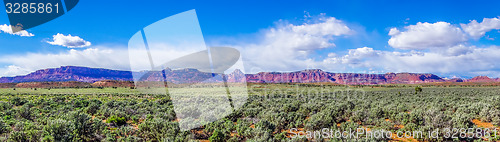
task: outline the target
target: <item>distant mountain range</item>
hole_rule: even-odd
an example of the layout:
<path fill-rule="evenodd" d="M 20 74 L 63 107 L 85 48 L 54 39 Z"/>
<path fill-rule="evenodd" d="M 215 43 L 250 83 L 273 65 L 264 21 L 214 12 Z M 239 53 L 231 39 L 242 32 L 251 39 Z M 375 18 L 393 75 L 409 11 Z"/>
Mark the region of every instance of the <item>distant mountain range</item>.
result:
<path fill-rule="evenodd" d="M 480 76 L 469 79 L 445 79 L 433 74 L 423 73 L 397 73 L 375 74 L 347 73 L 332 73 L 323 71 L 319 69 L 306 70 L 293 72 L 263 72 L 255 74 L 243 74 L 240 70 L 236 70 L 226 76 L 229 82 L 236 82 L 245 81 L 255 83 L 303 83 L 326 82 L 355 85 L 358 84 L 368 85 L 379 84 L 413 84 L 439 82 L 499 82 L 500 78 L 491 78 L 484 76 Z M 95 83 L 101 81 L 111 80 L 116 81 L 132 81 L 135 74 L 145 74 L 145 72 L 137 72 L 113 70 L 109 69 L 81 67 L 73 66 L 64 66 L 59 68 L 54 68 L 39 70 L 24 76 L 8 77 L 0 77 L 0 83 L 15 83 L 38 82 L 68 82 L 72 81 L 76 82 Z M 175 70 L 167 69 L 162 71 L 149 72 L 142 80 L 153 81 L 160 81 L 164 77 L 162 72 L 164 72 L 168 82 L 179 83 L 204 81 L 206 79 L 212 78 L 213 74 L 209 73 L 201 72 L 195 69 L 185 69 Z M 219 81 L 223 78 L 214 78 Z"/>

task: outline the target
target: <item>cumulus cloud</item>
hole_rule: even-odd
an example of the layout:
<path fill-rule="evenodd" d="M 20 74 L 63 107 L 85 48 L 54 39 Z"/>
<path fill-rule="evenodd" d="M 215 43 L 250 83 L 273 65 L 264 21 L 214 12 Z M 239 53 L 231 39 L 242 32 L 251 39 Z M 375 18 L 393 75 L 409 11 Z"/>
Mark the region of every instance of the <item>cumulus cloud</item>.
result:
<path fill-rule="evenodd" d="M 284 71 L 292 69 L 304 69 L 306 65 L 313 61 L 307 57 L 315 50 L 335 47 L 333 41 L 336 37 L 348 35 L 352 34 L 353 32 L 344 22 L 333 17 L 320 16 L 320 17 L 313 20 L 315 22 L 307 22 L 299 25 L 279 23 L 276 27 L 267 29 L 258 34 L 262 38 L 253 43 L 241 43 L 234 45 L 229 45 L 232 47 L 238 47 L 242 50 L 243 56 L 247 61 L 247 66 L 259 68 L 258 70 L 267 70 Z"/>
<path fill-rule="evenodd" d="M 71 65 L 75 66 L 98 67 L 102 68 L 119 69 L 128 70 L 129 68 L 128 54 L 127 50 L 123 49 L 91 48 L 83 50 L 79 50 L 71 49 L 67 51 L 63 52 L 50 54 L 38 53 L 30 53 L 18 55 L 11 55 L 0 57 L 0 63 L 6 64 L 10 65 L 0 69 L 4 76 L 10 76 L 27 74 L 31 72 L 35 71 L 39 69 L 52 68 Z"/>
<path fill-rule="evenodd" d="M 392 28 L 389 33 L 391 37 L 388 42 L 389 45 L 395 48 L 404 49 L 416 50 L 420 50 L 432 48 L 437 47 L 450 47 L 455 46 L 459 44 L 468 40 L 467 36 L 461 29 L 446 22 L 426 23 L 428 22 L 422 23 L 420 22 L 415 25 L 412 25 L 404 27 L 405 31 L 401 31 L 396 28 Z"/>
<path fill-rule="evenodd" d="M 349 67 L 370 67 L 370 65 L 365 62 L 379 56 L 381 51 L 374 50 L 373 48 L 367 47 L 362 47 L 364 48 L 351 49 L 347 51 L 349 51 L 346 55 L 340 56 L 335 55 L 337 54 L 329 54 L 328 58 L 327 58 L 323 60 L 323 64 L 317 63 L 320 64 L 315 66 L 320 66 L 320 67 L 332 70 L 339 70 L 346 69 Z"/>
<path fill-rule="evenodd" d="M 473 52 L 473 50 L 477 47 L 471 46 L 467 46 L 460 44 L 462 45 L 455 46 L 447 49 L 442 52 L 444 54 L 450 56 L 458 56 L 467 54 Z"/>
<path fill-rule="evenodd" d="M 333 17 L 329 17 L 327 18 L 320 18 L 318 23 L 305 23 L 301 25 L 295 25 L 291 24 L 281 25 L 275 28 L 272 28 L 264 32 L 265 39 L 259 44 L 266 46 L 270 46 L 270 48 L 283 48 L 295 50 L 311 50 L 332 47 L 336 45 L 332 42 L 335 36 L 348 35 L 352 30 L 348 27 L 341 21 Z"/>
<path fill-rule="evenodd" d="M 482 22 L 480 23 L 479 24 L 476 20 L 472 20 L 470 23 L 466 24 L 461 24 L 462 29 L 473 38 L 477 39 L 485 35 L 485 33 L 490 31 L 494 29 L 499 30 L 500 28 L 500 19 L 498 18 L 484 18 Z"/>
<path fill-rule="evenodd" d="M 74 48 L 78 48 L 90 46 L 91 44 L 90 42 L 86 41 L 78 36 L 65 35 L 59 33 L 55 35 L 53 35 L 53 41 L 47 41 L 47 43 L 54 45 L 65 46 L 63 47 Z"/>
<path fill-rule="evenodd" d="M 14 33 L 12 30 L 11 26 L 9 25 L 3 24 L 5 25 L 0 25 L 0 33 L 2 32 L 7 33 L 12 35 L 16 35 L 24 37 L 30 37 L 35 36 L 35 35 L 26 31 L 25 30 Z"/>
<path fill-rule="evenodd" d="M 0 76 L 10 76 L 23 74 L 27 74 L 29 71 L 24 69 L 24 68 L 14 65 L 9 65 L 3 68 L 0 68 L 0 74 L 1 72 Z"/>
<path fill-rule="evenodd" d="M 500 69 L 499 56 L 497 56 L 500 52 L 500 48 L 496 46 L 485 48 L 469 47 L 461 45 L 462 46 L 453 47 L 451 51 L 447 52 L 396 52 L 375 50 L 371 48 L 367 47 L 352 49 L 346 55 L 338 56 L 331 56 L 325 59 L 321 65 L 324 69 L 346 71 L 360 69 L 374 69 L 384 72 L 415 72 L 434 73 L 449 74 L 456 73 L 464 75 L 470 75 L 479 72 L 495 71 Z M 500 74 L 487 74 L 493 77 L 500 77 Z"/>
<path fill-rule="evenodd" d="M 397 35 L 401 33 L 397 28 L 391 28 L 388 35 L 393 36 Z"/>
<path fill-rule="evenodd" d="M 341 21 L 333 17 L 322 17 L 318 19 L 320 22 L 312 24 L 305 23 L 302 25 L 287 25 L 295 32 L 301 34 L 317 35 L 322 36 L 339 36 L 347 34 L 349 34 L 352 30 Z"/>

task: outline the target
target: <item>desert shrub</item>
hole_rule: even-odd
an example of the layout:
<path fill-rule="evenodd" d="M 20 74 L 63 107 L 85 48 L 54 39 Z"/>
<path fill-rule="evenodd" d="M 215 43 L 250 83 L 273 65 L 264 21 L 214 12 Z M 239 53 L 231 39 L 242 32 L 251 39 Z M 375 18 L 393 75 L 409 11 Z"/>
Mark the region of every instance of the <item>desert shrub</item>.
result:
<path fill-rule="evenodd" d="M 112 123 L 118 126 L 120 126 L 126 124 L 126 120 L 125 117 L 119 117 L 115 115 L 114 115 L 110 117 L 109 117 L 107 121 L 108 123 Z"/>
<path fill-rule="evenodd" d="M 418 126 L 416 124 L 412 123 L 407 123 L 403 129 L 403 130 L 408 131 L 412 131 L 413 132 L 417 130 L 418 128 Z"/>
<path fill-rule="evenodd" d="M 215 129 L 213 133 L 209 138 L 209 141 L 214 142 L 223 142 L 227 140 L 228 139 L 227 135 L 218 129 Z"/>
<path fill-rule="evenodd" d="M 491 118 L 492 123 L 496 125 L 500 125 L 500 111 L 496 109 L 491 109 L 489 114 L 489 118 L 490 116 Z"/>
<path fill-rule="evenodd" d="M 72 100 L 71 102 L 74 108 L 79 109 L 77 108 L 87 107 L 89 103 L 89 101 L 82 98 L 77 98 L 79 99 L 72 99 Z"/>
<path fill-rule="evenodd" d="M 10 100 L 10 101 L 12 104 L 16 106 L 20 106 L 28 102 L 26 99 L 18 97 L 15 97 Z"/>
<path fill-rule="evenodd" d="M 119 139 L 116 140 L 119 142 L 140 142 L 143 140 L 140 138 L 132 135 L 128 135 L 124 137 L 120 137 Z"/>
<path fill-rule="evenodd" d="M 356 122 L 362 122 L 366 121 L 366 120 L 368 116 L 368 115 L 365 110 L 358 110 L 354 112 L 353 113 L 353 114 L 351 118 L 351 120 L 355 121 Z"/>
<path fill-rule="evenodd" d="M 490 122 L 491 122 L 494 116 L 493 114 L 490 114 L 490 108 L 488 107 L 484 107 L 486 108 L 483 108 L 479 114 L 479 116 L 481 119 L 481 121 Z M 491 112 L 493 112 L 494 114 L 495 110 L 494 112 L 493 108 Z"/>
<path fill-rule="evenodd" d="M 205 130 L 204 128 L 205 133 L 212 134 L 216 129 L 224 133 L 229 133 L 236 129 L 232 121 L 231 121 L 227 119 L 221 119 L 206 125 Z"/>
<path fill-rule="evenodd" d="M 2 134 L 10 132 L 10 128 L 11 129 L 9 125 L 7 125 L 4 121 L 0 119 L 0 134 Z"/>
<path fill-rule="evenodd" d="M 17 113 L 18 114 L 18 118 L 22 118 L 26 119 L 31 120 L 32 115 L 32 111 L 30 105 L 22 105 L 24 106 L 20 107 Z"/>
<path fill-rule="evenodd" d="M 370 109 L 370 117 L 375 118 L 384 118 L 384 112 L 382 108 L 378 107 L 374 107 Z"/>
<path fill-rule="evenodd" d="M 12 108 L 12 104 L 11 104 L 7 102 L 0 102 L 0 111 L 4 111 L 8 110 Z"/>
<path fill-rule="evenodd" d="M 75 137 L 75 140 L 80 141 L 86 141 L 94 139 L 94 134 L 95 132 L 93 124 L 91 121 L 91 117 L 89 115 L 81 113 L 72 113 L 74 114 L 70 114 L 72 125 L 74 130 L 72 132 Z"/>
<path fill-rule="evenodd" d="M 15 124 L 13 129 L 10 134 L 12 136 L 8 138 L 11 141 L 38 141 L 40 137 L 40 131 L 38 125 L 35 124 L 31 122 L 27 121 L 28 122 L 18 122 Z"/>
<path fill-rule="evenodd" d="M 116 134 L 114 135 L 121 138 L 116 140 L 119 141 L 128 141 L 126 142 L 133 141 L 139 141 L 142 139 L 138 137 L 134 137 L 137 135 L 137 130 L 131 127 L 121 127 L 117 129 L 112 133 Z"/>
<path fill-rule="evenodd" d="M 65 102 L 66 98 L 61 96 L 58 96 L 51 98 L 52 102 L 58 103 L 62 103 Z"/>
<path fill-rule="evenodd" d="M 90 114 L 96 114 L 100 107 L 98 104 L 92 103 L 87 107 L 86 112 Z"/>
<path fill-rule="evenodd" d="M 425 112 L 423 118 L 425 123 L 423 124 L 426 126 L 428 126 L 433 129 L 440 128 L 445 128 L 451 126 L 452 126 L 451 117 L 451 116 L 444 113 L 434 108 L 432 108 Z"/>
<path fill-rule="evenodd" d="M 149 119 L 145 121 L 138 126 L 140 133 L 139 135 L 147 141 L 157 141 L 162 139 L 163 138 L 175 139 L 180 130 L 179 131 L 179 126 L 177 122 L 173 122 L 159 118 L 155 118 L 153 119 Z"/>
<path fill-rule="evenodd" d="M 278 133 L 274 136 L 274 140 L 277 141 L 287 141 L 288 139 L 286 136 L 287 132 L 283 131 L 285 132 Z"/>
<path fill-rule="evenodd" d="M 251 122 L 246 120 L 238 119 L 237 122 L 236 126 L 234 127 L 236 127 L 237 135 L 240 136 L 246 137 L 249 136 L 248 130 L 249 131 L 251 130 L 250 125 L 251 127 Z"/>
<path fill-rule="evenodd" d="M 400 123 L 404 125 L 410 122 L 411 122 L 410 114 L 409 114 L 405 112 L 400 112 L 396 117 L 395 121 L 396 120 L 400 122 Z"/>
<path fill-rule="evenodd" d="M 420 86 L 416 86 L 418 87 L 415 87 L 415 94 L 422 92 L 423 90 Z"/>
<path fill-rule="evenodd" d="M 43 139 L 53 141 L 61 141 L 65 142 L 68 141 L 68 142 L 73 140 L 74 135 L 70 132 L 73 132 L 74 128 L 71 122 L 61 119 L 57 119 L 53 120 L 49 120 L 47 125 L 44 127 L 43 132 Z"/>
<path fill-rule="evenodd" d="M 453 128 L 469 128 L 473 125 L 471 121 L 472 119 L 472 117 L 468 114 L 463 113 L 459 112 L 456 112 L 452 118 L 453 126 Z"/>
<path fill-rule="evenodd" d="M 384 121 L 380 124 L 380 128 L 384 130 L 390 131 L 394 129 L 394 125 L 395 125 L 393 122 L 389 121 Z"/>
<path fill-rule="evenodd" d="M 271 95 L 258 92 L 249 96 L 248 102 L 223 119 L 208 123 L 196 129 L 196 133 L 193 137 L 193 131 L 180 131 L 176 113 L 168 95 L 138 95 L 117 93 L 105 94 L 78 95 L 74 94 L 43 94 L 44 89 L 39 89 L 38 95 L 24 94 L 17 95 L 11 94 L 0 94 L 0 141 L 154 141 L 195 141 L 191 138 L 209 139 L 217 131 L 217 137 L 223 135 L 225 141 L 288 141 L 281 132 L 293 128 L 304 128 L 309 131 L 324 128 L 330 128 L 341 131 L 363 127 L 367 127 L 373 130 L 384 129 L 395 131 L 430 131 L 440 128 L 460 127 L 471 128 L 477 127 L 470 120 L 475 119 L 480 119 L 485 122 L 490 122 L 497 126 L 500 124 L 500 93 L 496 87 L 486 88 L 445 88 L 433 87 L 425 88 L 425 93 L 414 94 L 414 87 L 396 87 L 390 88 L 368 89 L 364 96 L 353 96 L 353 91 L 345 91 L 343 95 L 328 93 L 312 96 L 305 96 L 295 92 Z M 330 141 L 389 141 L 385 139 L 330 139 Z M 200 116 L 200 118 L 184 118 L 180 121 L 194 121 L 213 120 L 214 116 Z M 204 111 L 205 107 L 197 111 L 191 108 L 182 111 L 194 114 Z M 277 88 L 290 87 L 285 84 L 268 84 Z M 453 141 L 453 139 L 427 139 L 425 141 Z M 314 91 L 323 86 L 305 85 Z M 309 141 L 305 138 L 288 140 L 290 141 Z M 112 125 L 108 127 L 102 120 L 108 120 Z M 402 129 L 397 130 L 395 125 L 405 125 Z M 472 141 L 481 139 L 458 139 L 465 141 Z M 328 89 L 337 89 L 331 86 L 324 86 Z M 130 125 L 125 124 L 127 120 L 131 120 Z M 212 112 L 222 112 L 217 109 Z M 320 95 L 333 95 L 324 97 Z"/>
<path fill-rule="evenodd" d="M 232 137 L 228 139 L 227 142 L 239 142 L 244 140 L 237 137 Z"/>
<path fill-rule="evenodd" d="M 309 130 L 319 130 L 323 128 L 328 128 L 332 125 L 336 124 L 336 122 L 331 116 L 327 115 L 326 116 L 324 112 L 320 112 L 320 113 L 315 114 L 310 117 L 309 121 L 305 124 L 305 128 Z"/>
<path fill-rule="evenodd" d="M 20 131 L 14 131 L 9 134 L 11 136 L 7 139 L 10 141 L 14 141 L 21 142 L 28 141 L 26 136 L 24 132 Z"/>

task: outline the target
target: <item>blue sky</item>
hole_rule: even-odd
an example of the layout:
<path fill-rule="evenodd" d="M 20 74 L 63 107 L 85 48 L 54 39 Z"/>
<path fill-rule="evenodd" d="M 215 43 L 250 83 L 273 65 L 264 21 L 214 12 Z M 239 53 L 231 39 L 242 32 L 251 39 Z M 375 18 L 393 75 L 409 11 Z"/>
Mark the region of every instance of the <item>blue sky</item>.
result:
<path fill-rule="evenodd" d="M 231 46 L 241 50 L 247 68 L 252 68 L 251 72 L 260 71 L 293 71 L 308 68 L 319 68 L 333 72 L 366 72 L 373 73 L 396 72 L 428 72 L 447 77 L 469 77 L 479 75 L 487 75 L 493 77 L 499 77 L 500 68 L 491 54 L 498 52 L 496 45 L 500 45 L 498 27 L 495 18 L 499 17 L 498 1 L 383 1 L 289 1 L 162 1 L 106 1 L 86 0 L 80 2 L 73 10 L 54 20 L 26 31 L 35 35 L 30 37 L 14 35 L 0 32 L 0 76 L 9 76 L 25 74 L 38 69 L 66 65 L 78 65 L 119 69 L 127 69 L 126 64 L 115 60 L 107 62 L 106 54 L 117 55 L 127 48 L 128 41 L 136 32 L 150 24 L 167 17 L 195 8 L 206 44 L 210 46 Z M 286 34 L 299 36 L 312 35 L 311 44 L 283 47 L 276 42 L 295 40 Z M 74 39 L 77 35 L 79 44 L 86 47 L 68 47 L 55 41 L 53 36 L 59 34 L 63 38 L 71 35 Z M 321 26 L 329 24 L 348 27 L 348 31 L 338 33 L 338 29 L 324 30 L 332 33 L 314 33 L 314 24 Z M 490 23 L 477 26 L 467 31 L 461 24 L 468 24 L 474 19 L 480 24 L 484 18 L 492 19 Z M 288 53 L 276 53 L 276 58 L 262 57 L 260 52 L 278 52 L 285 49 Z M 6 12 L 0 9 L 0 25 L 9 23 Z M 270 36 L 273 29 L 286 36 Z M 432 33 L 432 29 L 443 30 L 442 35 Z M 302 32 L 297 33 L 296 29 L 301 26 L 305 28 Z M 323 46 L 317 44 L 325 41 L 330 44 Z M 472 34 L 482 31 L 486 31 L 484 35 Z M 425 32 L 436 37 L 428 39 Z M 48 59 L 41 64 L 37 58 Z M 392 28 L 395 34 L 389 35 Z M 428 27 L 427 31 L 420 27 Z M 438 42 L 434 39 L 444 39 Z M 392 38 L 394 43 L 389 43 Z"/>

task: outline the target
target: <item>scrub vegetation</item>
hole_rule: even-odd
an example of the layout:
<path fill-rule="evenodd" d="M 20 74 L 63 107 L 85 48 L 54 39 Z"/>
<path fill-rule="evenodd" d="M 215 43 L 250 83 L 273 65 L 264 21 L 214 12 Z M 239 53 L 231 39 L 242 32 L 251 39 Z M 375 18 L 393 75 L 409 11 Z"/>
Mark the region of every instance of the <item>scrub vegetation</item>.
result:
<path fill-rule="evenodd" d="M 430 138 L 426 132 L 421 138 L 330 138 L 326 139 L 302 137 L 292 138 L 296 136 L 292 130 L 307 131 L 320 131 L 325 128 L 341 131 L 360 128 L 370 131 L 385 130 L 393 134 L 409 131 L 431 131 L 436 129 L 459 128 L 469 129 L 484 128 L 496 129 L 500 124 L 500 87 L 461 87 L 395 86 L 390 87 L 356 86 L 352 87 L 315 84 L 250 84 L 248 100 L 242 107 L 233 111 L 229 116 L 188 131 L 181 131 L 172 100 L 168 94 L 163 95 L 139 94 L 132 88 L 96 88 L 24 89 L 0 89 L 0 141 L 217 141 L 342 141 L 391 141 L 476 141 L 499 140 L 492 131 L 481 131 L 481 136 L 461 137 L 457 138 L 445 137 L 446 132 L 440 131 L 439 138 Z M 195 109 L 183 110 L 184 111 L 201 111 Z M 487 132 L 491 137 L 484 137 Z"/>

